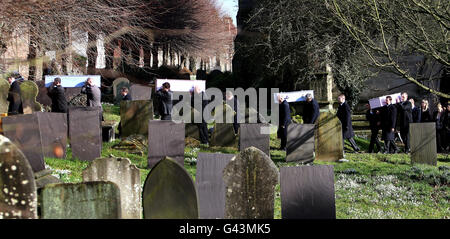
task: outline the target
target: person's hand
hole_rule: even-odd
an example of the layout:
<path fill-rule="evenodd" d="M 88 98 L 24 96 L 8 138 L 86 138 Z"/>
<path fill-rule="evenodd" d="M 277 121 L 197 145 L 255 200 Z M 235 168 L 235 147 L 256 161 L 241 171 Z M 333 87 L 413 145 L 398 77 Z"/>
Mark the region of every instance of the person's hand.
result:
<path fill-rule="evenodd" d="M 391 131 L 394 132 L 395 130 L 395 128 L 392 128 Z"/>

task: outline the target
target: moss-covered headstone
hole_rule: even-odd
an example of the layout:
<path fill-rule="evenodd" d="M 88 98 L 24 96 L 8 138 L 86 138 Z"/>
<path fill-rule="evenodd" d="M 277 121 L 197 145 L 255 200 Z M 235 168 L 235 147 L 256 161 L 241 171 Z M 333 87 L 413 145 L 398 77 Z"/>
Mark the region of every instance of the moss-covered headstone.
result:
<path fill-rule="evenodd" d="M 34 112 L 38 112 L 42 111 L 42 105 L 36 101 L 39 91 L 39 89 L 35 82 L 31 81 L 25 81 L 20 84 L 21 93 L 21 97 L 23 108 L 24 115 L 25 114 L 31 114 Z"/>
<path fill-rule="evenodd" d="M 121 129 L 121 137 L 127 137 L 134 134 L 141 135 L 148 135 L 148 124 L 149 120 L 153 120 L 153 105 L 152 101 L 148 100 L 140 100 L 134 101 L 121 101 L 120 104 Z"/>
<path fill-rule="evenodd" d="M 342 127 L 341 123 L 334 113 L 326 112 L 321 112 L 318 120 L 315 132 L 315 154 L 316 160 L 335 162 L 343 158 L 343 146 Z"/>
<path fill-rule="evenodd" d="M 436 135 L 436 127 L 434 122 L 430 123 L 410 123 L 410 131 L 411 157 L 411 164 L 426 164 L 434 166 L 438 165 L 437 164 L 437 158 Z"/>

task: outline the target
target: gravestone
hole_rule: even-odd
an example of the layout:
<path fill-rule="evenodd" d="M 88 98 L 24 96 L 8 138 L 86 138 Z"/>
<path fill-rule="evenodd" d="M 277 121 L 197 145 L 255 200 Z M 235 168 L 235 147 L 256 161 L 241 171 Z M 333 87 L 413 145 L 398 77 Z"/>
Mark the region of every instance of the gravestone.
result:
<path fill-rule="evenodd" d="M 151 168 L 159 162 L 162 159 L 167 156 L 170 157 L 176 161 L 182 166 L 184 165 L 185 127 L 183 123 L 178 124 L 172 121 L 160 120 L 150 120 L 148 128 L 148 167 Z"/>
<path fill-rule="evenodd" d="M 36 84 L 38 87 L 38 94 L 36 99 L 38 103 L 39 103 L 44 106 L 51 106 L 52 102 L 52 101 L 49 95 L 48 94 L 48 89 L 49 88 L 45 87 L 45 81 L 41 80 L 42 81 L 37 81 Z"/>
<path fill-rule="evenodd" d="M 157 164 L 149 173 L 145 181 L 143 189 L 143 203 L 144 219 L 198 219 L 197 195 L 194 183 L 188 172 L 177 162 L 168 157 L 166 157 Z"/>
<path fill-rule="evenodd" d="M 78 95 L 84 96 L 85 100 L 87 98 L 85 94 L 81 94 L 81 91 L 82 87 L 71 87 L 69 88 L 64 88 L 65 90 L 65 95 L 67 102 L 68 102 L 72 101 L 75 97 L 80 96 Z M 77 104 L 77 105 L 82 106 L 86 106 L 86 101 L 84 101 L 82 105 Z"/>
<path fill-rule="evenodd" d="M 0 219 L 37 219 L 37 195 L 33 172 L 31 166 L 23 153 L 7 138 L 1 135 L 0 136 L 0 215 Z"/>
<path fill-rule="evenodd" d="M 273 219 L 274 213 L 274 195 L 275 187 L 279 180 L 279 175 L 277 167 L 271 159 L 262 151 L 254 147 L 251 147 L 244 150 L 233 159 L 228 164 L 223 171 L 223 179 L 226 186 L 225 213 L 225 219 Z"/>
<path fill-rule="evenodd" d="M 247 148 L 252 146 L 257 148 L 264 152 L 266 155 L 270 156 L 270 134 L 263 134 L 265 133 L 260 131 L 264 127 L 268 127 L 268 124 L 240 124 L 240 134 L 239 138 L 240 146 L 239 148 L 241 152 Z"/>
<path fill-rule="evenodd" d="M 288 167 L 281 167 L 280 172 L 280 178 L 282 218 L 285 219 L 336 219 L 334 177 L 333 166 L 327 165 L 314 165 L 312 166 Z"/>
<path fill-rule="evenodd" d="M 41 211 L 41 218 L 44 219 L 121 219 L 121 211 L 120 204 L 121 200 L 118 186 L 112 182 L 83 182 L 85 183 L 67 184 L 52 184 L 45 186 L 42 190 L 40 195 Z"/>
<path fill-rule="evenodd" d="M 95 181 L 110 181 L 116 183 L 120 190 L 121 206 L 121 214 L 123 219 L 141 219 L 141 194 L 140 171 L 135 165 L 131 164 L 130 160 L 125 158 L 98 158 L 91 163 L 89 167 L 84 170 L 82 174 L 84 182 Z"/>
<path fill-rule="evenodd" d="M 121 128 L 121 137 L 127 137 L 134 134 L 143 135 L 148 135 L 148 124 L 149 120 L 153 120 L 153 105 L 152 101 L 146 100 L 140 100 L 136 101 L 121 101 L 120 104 Z"/>
<path fill-rule="evenodd" d="M 342 127 L 341 123 L 334 113 L 327 112 L 321 112 L 318 119 L 316 128 L 315 133 L 315 154 L 316 160 L 334 162 L 340 159 L 344 158 L 343 151 L 343 146 Z"/>
<path fill-rule="evenodd" d="M 39 172 L 34 173 L 35 182 L 37 190 L 41 189 L 42 188 L 49 184 L 58 183 L 64 183 L 59 178 L 52 175 L 53 171 L 49 169 L 46 169 Z"/>
<path fill-rule="evenodd" d="M 31 114 L 34 112 L 38 112 L 42 111 L 42 106 L 36 100 L 39 91 L 38 87 L 35 82 L 27 80 L 20 84 L 21 93 L 21 97 L 23 109 L 23 113 L 26 114 Z"/>
<path fill-rule="evenodd" d="M 66 154 L 67 139 L 68 127 L 67 114 L 63 113 L 38 112 L 34 114 L 36 114 L 38 118 L 40 134 L 41 134 L 42 149 L 43 151 L 44 157 L 57 158 L 65 158 Z"/>
<path fill-rule="evenodd" d="M 115 103 L 120 103 L 122 98 L 121 94 L 120 94 L 122 87 L 127 87 L 129 90 L 130 86 L 130 83 L 128 79 L 122 77 L 114 80 L 112 84 L 113 84 L 113 88 L 114 100 Z"/>
<path fill-rule="evenodd" d="M 198 153 L 196 176 L 196 183 L 198 192 L 199 212 L 199 217 L 202 219 L 211 219 L 224 218 L 225 208 L 225 185 L 222 177 L 222 173 L 225 167 L 235 155 L 233 154 L 207 153 Z"/>
<path fill-rule="evenodd" d="M 194 124 L 189 123 L 185 124 L 185 137 L 189 137 L 193 138 L 197 140 L 200 140 L 199 131 L 198 127 Z"/>
<path fill-rule="evenodd" d="M 297 162 L 308 163 L 314 161 L 314 136 L 315 124 L 297 124 L 291 123 L 288 127 L 287 133 L 286 162 Z"/>
<path fill-rule="evenodd" d="M 131 84 L 130 88 L 129 89 L 129 93 L 131 96 L 132 100 L 151 100 L 151 98 L 152 88 L 148 86 L 136 84 Z"/>
<path fill-rule="evenodd" d="M 437 165 L 437 155 L 436 138 L 436 134 L 435 123 L 434 122 L 430 123 L 410 123 L 410 135 L 411 157 L 411 164 L 427 164 L 435 166 Z"/>
<path fill-rule="evenodd" d="M 9 112 L 8 111 L 9 102 L 7 101 L 9 89 L 10 87 L 9 82 L 3 79 L 0 79 L 0 114 L 5 113 Z"/>
<path fill-rule="evenodd" d="M 73 158 L 77 158 L 83 161 L 92 161 L 96 158 L 101 157 L 102 143 L 102 134 L 100 124 L 100 107 L 69 107 L 69 136 L 72 150 L 72 154 Z"/>
<path fill-rule="evenodd" d="M 233 124 L 229 123 L 215 123 L 214 130 L 211 135 L 211 140 L 210 145 L 212 146 L 227 147 L 232 147 L 237 148 L 238 146 L 238 135 L 236 135 L 234 131 Z"/>
<path fill-rule="evenodd" d="M 42 148 L 41 133 L 39 127 L 39 123 L 37 114 L 27 114 L 25 115 L 17 115 L 5 117 L 2 118 L 2 126 L 4 135 L 8 138 L 23 152 L 31 166 L 34 172 L 37 172 L 45 169 L 44 155 Z"/>

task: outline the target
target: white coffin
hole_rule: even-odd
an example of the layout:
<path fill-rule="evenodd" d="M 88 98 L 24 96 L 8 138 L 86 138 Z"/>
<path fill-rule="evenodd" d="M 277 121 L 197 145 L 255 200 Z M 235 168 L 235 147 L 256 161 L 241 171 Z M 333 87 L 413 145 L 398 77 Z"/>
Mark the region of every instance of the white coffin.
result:
<path fill-rule="evenodd" d="M 397 94 L 386 95 L 371 99 L 369 101 L 370 106 L 372 109 L 382 107 L 386 105 L 386 98 L 387 96 L 391 96 L 392 98 L 392 104 L 400 103 L 401 101 L 401 93 L 395 93 Z"/>
<path fill-rule="evenodd" d="M 50 87 L 54 80 L 54 79 L 58 77 L 61 78 L 61 86 L 66 88 L 75 87 L 83 87 L 85 83 L 88 78 L 92 78 L 95 85 L 99 87 L 101 87 L 101 76 L 99 75 L 83 75 L 75 76 L 69 75 L 71 76 L 65 75 L 46 75 L 45 78 L 45 85 L 46 87 Z"/>
<path fill-rule="evenodd" d="M 285 98 L 287 102 L 295 102 L 306 101 L 306 96 L 307 94 L 311 94 L 314 99 L 314 94 L 313 90 L 305 90 L 303 91 L 285 92 L 275 93 L 274 96 L 274 102 L 277 103 L 278 103 L 278 95 L 281 94 Z"/>
<path fill-rule="evenodd" d="M 185 80 L 165 79 L 156 79 L 156 91 L 157 91 L 162 88 L 162 85 L 167 81 L 170 85 L 170 89 L 171 91 L 184 92 L 188 92 L 194 89 L 194 86 L 198 85 L 201 91 L 205 91 L 206 89 L 206 81 L 202 80 Z"/>

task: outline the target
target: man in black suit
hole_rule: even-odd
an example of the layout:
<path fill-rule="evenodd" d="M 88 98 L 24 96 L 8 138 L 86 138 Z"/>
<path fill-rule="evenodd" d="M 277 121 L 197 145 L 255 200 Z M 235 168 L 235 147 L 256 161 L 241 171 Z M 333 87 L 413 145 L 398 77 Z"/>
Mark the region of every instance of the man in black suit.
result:
<path fill-rule="evenodd" d="M 8 94 L 7 101 L 9 102 L 8 111 L 8 115 L 10 115 L 23 114 L 23 110 L 21 96 L 20 84 L 19 80 L 14 77 L 14 75 L 10 75 L 7 79 L 7 80 L 10 85 L 9 93 Z"/>
<path fill-rule="evenodd" d="M 366 120 L 370 122 L 369 123 L 371 131 L 371 138 L 369 146 L 368 153 L 372 153 L 375 143 L 379 152 L 382 150 L 381 143 L 378 138 L 378 133 L 381 127 L 381 113 L 379 109 L 371 109 L 370 105 L 368 103 L 366 106 L 368 109 L 366 113 Z"/>
<path fill-rule="evenodd" d="M 412 121 L 413 123 L 412 114 L 412 106 L 410 101 L 408 101 L 408 94 L 404 91 L 401 95 L 401 102 L 397 105 L 398 109 L 399 119 L 400 134 L 405 145 L 405 153 L 409 153 L 410 151 L 409 136 L 409 125 Z"/>
<path fill-rule="evenodd" d="M 384 140 L 385 144 L 385 154 L 392 153 L 390 152 L 397 153 L 398 149 L 394 141 L 395 137 L 395 130 L 397 115 L 397 109 L 392 103 L 392 97 L 387 95 L 386 99 L 386 103 L 387 105 L 383 107 L 383 115 L 382 119 L 385 121 L 383 121 L 382 134 L 382 139 Z"/>
<path fill-rule="evenodd" d="M 201 91 L 201 90 L 198 86 L 194 86 L 194 88 L 191 92 L 191 107 L 198 111 L 202 115 L 202 119 L 201 123 L 198 123 L 194 122 L 194 123 L 197 127 L 199 131 L 199 135 L 200 141 L 201 144 L 208 145 L 209 143 L 209 138 L 207 124 L 203 116 L 203 111 L 209 103 L 207 98 L 205 92 Z M 195 107 L 195 98 L 200 99 L 202 104 L 200 109 Z"/>
<path fill-rule="evenodd" d="M 319 116 L 319 107 L 318 102 L 314 99 L 313 99 L 311 94 L 307 94 L 306 97 L 306 103 L 304 107 L 303 116 L 303 123 L 306 124 L 314 124 Z"/>
<path fill-rule="evenodd" d="M 339 108 L 338 106 L 337 116 L 341 122 L 342 126 L 342 135 L 345 142 L 345 138 L 346 139 L 350 142 L 351 146 L 355 152 L 359 152 L 360 150 L 353 138 L 354 134 L 352 126 L 351 115 L 351 111 L 349 106 L 345 100 L 345 95 L 342 94 L 338 96 Z M 344 143 L 344 147 L 345 149 L 345 145 Z"/>
<path fill-rule="evenodd" d="M 414 100 L 415 99 L 411 98 L 408 100 L 411 102 L 412 110 L 412 117 L 413 123 L 420 123 L 421 121 L 421 111 L 420 107 L 416 107 L 415 104 Z"/>
<path fill-rule="evenodd" d="M 159 107 L 158 111 L 161 116 L 161 120 L 172 120 L 171 116 L 172 112 L 173 105 L 172 100 L 173 102 L 173 94 L 171 90 L 170 89 L 170 83 L 166 82 L 162 85 L 162 88 L 156 92 L 156 96 L 158 101 L 159 101 Z"/>
<path fill-rule="evenodd" d="M 280 139 L 281 139 L 281 143 L 280 150 L 286 150 L 287 138 L 287 129 L 289 125 L 292 121 L 291 117 L 290 112 L 289 104 L 281 94 L 278 95 L 278 100 L 280 105 L 279 112 L 279 125 L 277 134 Z"/>
<path fill-rule="evenodd" d="M 52 84 L 49 88 L 48 90 L 48 94 L 52 101 L 51 108 L 51 112 L 62 113 L 67 113 L 67 102 L 64 89 L 61 85 L 61 80 L 58 76 L 57 78 L 55 78 Z"/>
<path fill-rule="evenodd" d="M 131 94 L 130 96 L 129 91 L 127 87 L 122 87 L 121 91 L 122 99 L 123 100 L 129 100 L 131 101 L 132 99 Z"/>

